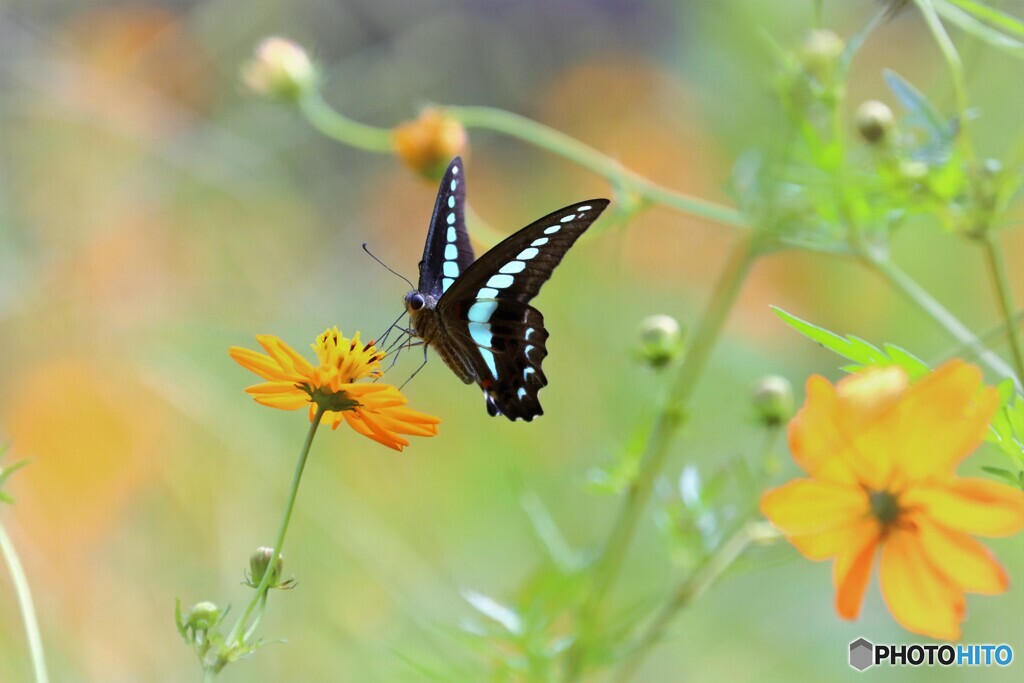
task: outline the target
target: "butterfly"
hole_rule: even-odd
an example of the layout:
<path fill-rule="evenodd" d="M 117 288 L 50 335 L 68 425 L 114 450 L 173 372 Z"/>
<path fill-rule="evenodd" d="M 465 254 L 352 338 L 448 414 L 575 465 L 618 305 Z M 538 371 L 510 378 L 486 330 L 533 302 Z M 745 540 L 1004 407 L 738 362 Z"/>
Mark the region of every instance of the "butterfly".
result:
<path fill-rule="evenodd" d="M 483 391 L 488 414 L 529 421 L 543 413 L 537 392 L 548 383 L 540 365 L 548 353 L 545 345 L 548 335 L 541 312 L 529 304 L 569 249 L 610 203 L 606 198 L 578 202 L 547 215 L 515 233 L 475 260 L 465 225 L 465 180 L 462 160 L 456 156 L 448 166 L 439 189 L 419 269 L 418 288 L 407 293 L 404 304 L 412 322 L 412 331 L 428 347 L 433 347 L 448 367 L 465 383 L 477 383 Z"/>

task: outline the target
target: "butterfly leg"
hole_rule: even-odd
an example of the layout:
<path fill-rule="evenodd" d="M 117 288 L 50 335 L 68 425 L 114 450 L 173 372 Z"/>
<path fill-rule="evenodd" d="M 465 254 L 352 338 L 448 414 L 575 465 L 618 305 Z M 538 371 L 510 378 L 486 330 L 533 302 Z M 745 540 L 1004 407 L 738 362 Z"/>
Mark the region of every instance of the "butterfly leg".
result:
<path fill-rule="evenodd" d="M 423 362 L 420 365 L 399 388 L 400 391 L 424 368 L 428 361 L 428 345 L 421 341 L 412 345 L 422 345 L 424 352 Z"/>

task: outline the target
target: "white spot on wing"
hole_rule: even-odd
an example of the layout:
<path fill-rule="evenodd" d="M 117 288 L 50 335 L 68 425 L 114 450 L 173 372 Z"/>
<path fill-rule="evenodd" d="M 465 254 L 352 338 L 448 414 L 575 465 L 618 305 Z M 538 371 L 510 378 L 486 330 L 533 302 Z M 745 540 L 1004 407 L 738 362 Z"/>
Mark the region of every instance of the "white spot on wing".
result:
<path fill-rule="evenodd" d="M 446 220 L 449 225 L 453 225 L 455 222 L 455 216 L 454 212 L 450 212 L 447 216 Z"/>
<path fill-rule="evenodd" d="M 459 173 L 459 168 L 456 164 L 454 167 L 453 165 L 452 172 L 453 176 L 457 176 Z"/>
<path fill-rule="evenodd" d="M 591 209 L 592 207 L 589 205 L 585 205 L 587 206 L 582 206 L 577 208 L 577 212 L 583 212 Z"/>
<path fill-rule="evenodd" d="M 442 291 L 444 292 L 448 290 L 454 282 L 454 279 L 448 277 L 444 277 L 442 283 Z"/>
<path fill-rule="evenodd" d="M 522 272 L 526 267 L 525 263 L 517 260 L 513 260 L 502 267 L 499 271 L 501 273 L 514 274 Z"/>
<path fill-rule="evenodd" d="M 498 290 L 496 289 L 485 287 L 486 288 L 481 288 L 477 294 L 477 299 L 482 299 L 495 298 L 498 294 Z"/>
<path fill-rule="evenodd" d="M 473 340 L 477 345 L 484 347 L 490 347 L 492 340 L 491 326 L 486 323 L 472 321 L 467 325 Z"/>
<path fill-rule="evenodd" d="M 532 345 L 527 345 L 524 349 L 524 355 L 529 355 L 530 351 L 532 351 L 535 347 Z M 533 368 L 526 368 L 526 370 L 524 370 L 524 373 L 533 372 Z"/>
<path fill-rule="evenodd" d="M 447 260 L 456 260 L 458 255 L 458 250 L 455 244 L 451 243 L 448 243 L 445 248 L 444 257 Z"/>
<path fill-rule="evenodd" d="M 566 223 L 576 219 L 576 214 L 570 214 L 560 219 L 561 224 L 562 223 Z"/>
<path fill-rule="evenodd" d="M 523 370 L 524 382 L 531 374 L 535 373 L 535 369 L 531 367 L 528 367 Z M 528 348 L 532 349 L 533 347 L 532 346 L 528 347 Z"/>
<path fill-rule="evenodd" d="M 559 225 L 554 225 L 544 230 L 544 234 L 548 234 L 548 235 L 556 233 L 560 230 L 561 226 Z"/>
<path fill-rule="evenodd" d="M 453 179 L 450 184 L 450 189 L 453 193 L 456 190 L 457 186 L 457 180 Z"/>
<path fill-rule="evenodd" d="M 488 287 L 499 289 L 503 289 L 512 285 L 514 280 L 512 276 L 507 274 L 495 274 L 486 283 Z"/>
<path fill-rule="evenodd" d="M 454 208 L 455 204 L 455 197 L 456 196 L 452 195 L 448 197 L 448 207 L 450 208 Z"/>
<path fill-rule="evenodd" d="M 542 237 L 533 241 L 531 244 L 532 247 L 539 247 L 544 245 L 549 242 L 549 238 Z"/>
<path fill-rule="evenodd" d="M 496 365 L 493 353 L 488 349 L 479 349 L 480 353 L 491 372 L 491 373 L 497 379 L 497 372 Z"/>
<path fill-rule="evenodd" d="M 446 237 L 448 242 L 456 242 L 456 232 L 454 227 L 448 227 L 447 230 Z"/>
<path fill-rule="evenodd" d="M 468 318 L 471 322 L 482 323 L 487 323 L 499 304 L 495 301 L 481 302 L 478 301 L 471 306 L 468 312 Z"/>
<path fill-rule="evenodd" d="M 520 400 L 521 400 L 525 398 L 527 394 L 527 390 L 525 388 L 521 388 L 517 390 L 517 395 Z"/>
<path fill-rule="evenodd" d="M 532 333 L 535 331 L 534 328 L 527 328 L 524 337 L 527 340 L 529 340 Z"/>
<path fill-rule="evenodd" d="M 459 271 L 458 264 L 453 261 L 445 261 L 443 264 L 443 275 L 448 277 L 455 278 L 459 276 Z"/>
<path fill-rule="evenodd" d="M 538 248 L 532 247 L 528 247 L 521 252 L 517 255 L 516 259 L 524 261 L 531 259 L 536 256 L 539 252 Z"/>

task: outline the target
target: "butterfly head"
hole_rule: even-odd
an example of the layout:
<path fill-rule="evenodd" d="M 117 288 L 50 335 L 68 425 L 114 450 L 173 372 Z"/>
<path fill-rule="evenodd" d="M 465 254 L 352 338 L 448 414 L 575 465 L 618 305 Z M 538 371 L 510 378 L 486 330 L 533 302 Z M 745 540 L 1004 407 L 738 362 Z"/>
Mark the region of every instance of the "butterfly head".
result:
<path fill-rule="evenodd" d="M 435 303 L 432 297 L 417 290 L 414 290 L 407 293 L 404 300 L 405 307 L 407 311 L 411 316 L 416 317 L 419 312 L 426 308 L 433 308 Z"/>

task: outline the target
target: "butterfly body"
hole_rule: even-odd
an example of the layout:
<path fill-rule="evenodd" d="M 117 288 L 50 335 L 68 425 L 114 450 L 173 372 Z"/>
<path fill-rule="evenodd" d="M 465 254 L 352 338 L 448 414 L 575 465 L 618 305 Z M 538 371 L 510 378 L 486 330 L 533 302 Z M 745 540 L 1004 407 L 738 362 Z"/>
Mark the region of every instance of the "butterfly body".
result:
<path fill-rule="evenodd" d="M 483 391 L 489 414 L 528 421 L 543 413 L 537 394 L 548 383 L 540 365 L 547 354 L 546 343 L 548 335 L 542 314 L 529 303 L 572 245 L 609 203 L 604 199 L 587 200 L 558 210 L 515 233 L 475 260 L 465 227 L 464 214 L 465 189 L 461 158 L 451 161 L 440 187 L 420 267 L 419 287 L 407 294 L 404 301 L 417 337 L 434 349 L 449 368 L 465 383 L 477 383 Z"/>

